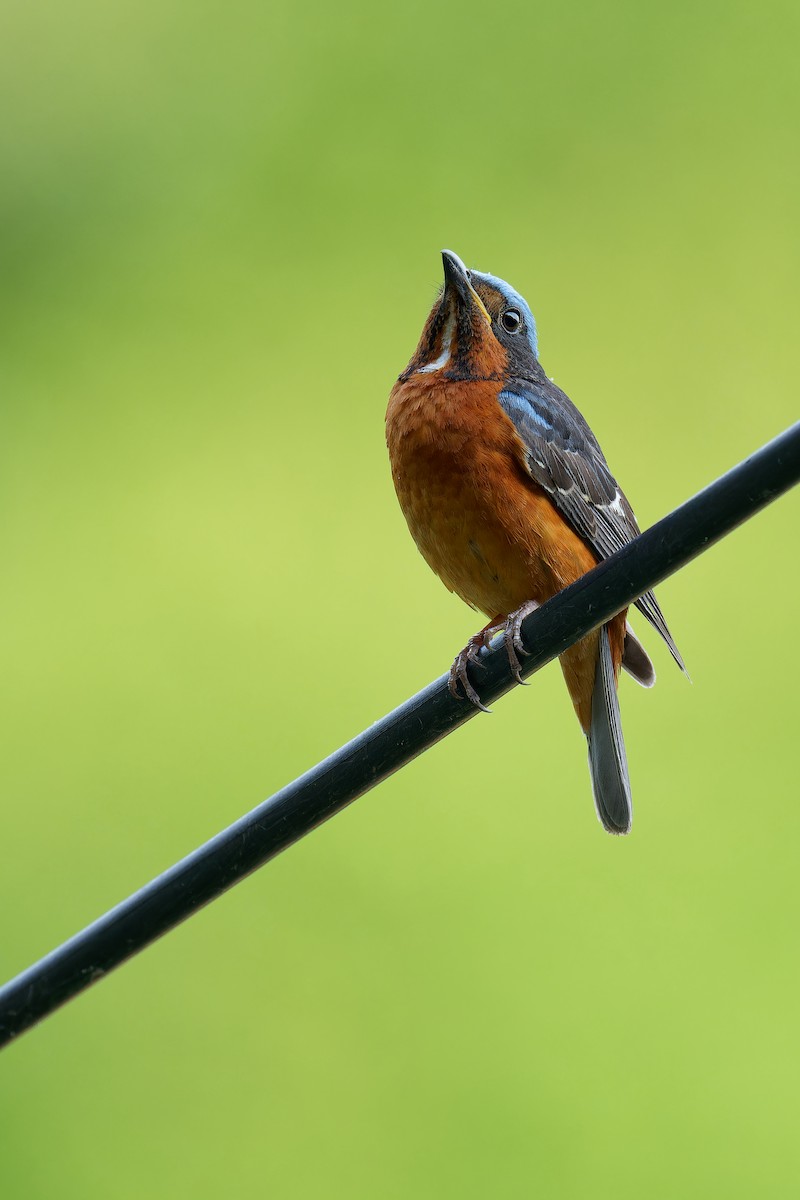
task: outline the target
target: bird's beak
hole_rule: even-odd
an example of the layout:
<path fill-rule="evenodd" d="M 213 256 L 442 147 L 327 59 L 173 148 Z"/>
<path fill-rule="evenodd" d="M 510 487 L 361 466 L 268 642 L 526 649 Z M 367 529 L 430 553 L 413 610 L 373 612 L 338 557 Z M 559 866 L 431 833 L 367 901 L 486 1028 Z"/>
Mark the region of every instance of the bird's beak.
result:
<path fill-rule="evenodd" d="M 445 296 L 449 292 L 454 293 L 461 304 L 469 307 L 474 306 L 485 320 L 487 324 L 491 327 L 491 318 L 483 302 L 471 284 L 468 271 L 462 261 L 453 251 L 443 250 L 442 255 L 445 283 Z"/>

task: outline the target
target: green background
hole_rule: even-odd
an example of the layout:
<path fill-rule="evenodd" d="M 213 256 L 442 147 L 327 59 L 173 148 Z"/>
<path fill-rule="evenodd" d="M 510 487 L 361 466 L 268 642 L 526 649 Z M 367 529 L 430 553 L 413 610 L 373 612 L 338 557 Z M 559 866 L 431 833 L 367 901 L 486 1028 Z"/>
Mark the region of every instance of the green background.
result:
<path fill-rule="evenodd" d="M 646 526 L 788 425 L 797 414 L 799 10 L 796 3 L 526 4 L 277 5 L 149 0 L 42 5 L 8 2 L 0 27 L 1 444 L 0 975 L 14 974 L 441 673 L 478 621 L 430 575 L 410 540 L 392 490 L 382 433 L 387 392 L 412 353 L 440 278 L 440 247 L 513 282 L 537 313 L 543 364 L 585 412 Z M 661 677 L 654 692 L 621 685 L 637 817 L 629 840 L 604 837 L 593 813 L 583 741 L 556 665 L 25 1037 L 0 1056 L 0 1192 L 5 1197 L 601 1197 L 788 1196 L 800 1187 L 797 704 L 797 497 L 786 498 L 664 585 L 659 595 L 694 682 L 689 685 L 640 621 Z"/>

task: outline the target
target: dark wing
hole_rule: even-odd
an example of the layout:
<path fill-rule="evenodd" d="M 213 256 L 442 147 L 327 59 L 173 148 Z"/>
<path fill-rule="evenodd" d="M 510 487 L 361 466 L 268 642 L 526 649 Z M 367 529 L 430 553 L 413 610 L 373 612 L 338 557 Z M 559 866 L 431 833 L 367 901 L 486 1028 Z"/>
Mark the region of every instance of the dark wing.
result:
<path fill-rule="evenodd" d="M 499 402 L 513 423 L 525 447 L 527 468 L 532 478 L 545 490 L 573 528 L 603 561 L 637 536 L 640 531 L 629 502 L 611 474 L 596 438 L 580 413 L 567 396 L 543 375 L 541 381 L 512 379 L 500 394 Z M 636 601 L 636 606 L 663 637 L 675 660 L 684 672 L 684 664 L 653 593 L 649 592 Z"/>

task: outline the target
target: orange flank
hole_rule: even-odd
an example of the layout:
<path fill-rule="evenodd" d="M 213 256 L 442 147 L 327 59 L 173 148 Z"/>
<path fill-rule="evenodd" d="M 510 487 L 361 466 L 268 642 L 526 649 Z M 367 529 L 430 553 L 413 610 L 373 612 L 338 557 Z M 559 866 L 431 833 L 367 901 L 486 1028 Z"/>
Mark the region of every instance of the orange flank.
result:
<path fill-rule="evenodd" d="M 497 382 L 484 379 L 443 383 L 435 374 L 414 374 L 395 383 L 387 411 L 387 440 L 396 492 L 413 537 L 426 562 L 452 592 L 499 625 L 528 601 L 543 602 L 598 564 L 598 558 L 564 520 L 542 488 L 533 481 L 525 466 L 525 448 L 512 422 L 497 404 Z M 560 660 L 577 715 L 585 732 L 589 729 L 598 640 L 597 632 L 568 650 Z M 623 651 L 625 613 L 615 618 L 610 631 L 614 670 L 618 673 Z"/>

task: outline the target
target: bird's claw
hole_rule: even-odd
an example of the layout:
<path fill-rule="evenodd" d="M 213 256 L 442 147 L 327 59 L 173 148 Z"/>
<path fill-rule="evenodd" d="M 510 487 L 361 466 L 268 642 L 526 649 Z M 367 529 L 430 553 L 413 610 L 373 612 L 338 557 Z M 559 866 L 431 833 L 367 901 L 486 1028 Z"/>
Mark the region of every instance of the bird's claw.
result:
<path fill-rule="evenodd" d="M 486 644 L 485 637 L 485 631 L 472 637 L 465 648 L 459 653 L 450 670 L 448 684 L 451 695 L 456 699 L 466 699 L 482 712 L 490 713 L 490 709 L 483 704 L 477 692 L 468 677 L 468 668 L 471 662 L 485 670 L 484 664 L 480 662 L 478 655 L 481 648 Z"/>
<path fill-rule="evenodd" d="M 527 685 L 527 681 L 522 678 L 521 671 L 521 659 L 527 657 L 528 653 L 521 639 L 521 627 L 523 622 L 539 605 L 534 601 L 529 601 L 509 616 L 503 630 L 504 643 L 512 674 L 519 684 Z"/>
<path fill-rule="evenodd" d="M 450 670 L 448 684 L 451 695 L 456 699 L 466 699 L 482 712 L 490 713 L 490 709 L 483 704 L 468 675 L 468 669 L 471 663 L 485 669 L 479 657 L 479 651 L 488 644 L 496 633 L 502 632 L 505 647 L 511 672 L 517 683 L 527 686 L 527 681 L 521 677 L 521 659 L 528 655 L 521 638 L 521 626 L 525 618 L 539 606 L 536 602 L 530 601 L 508 617 L 504 624 L 492 625 L 472 637 L 456 658 Z"/>

